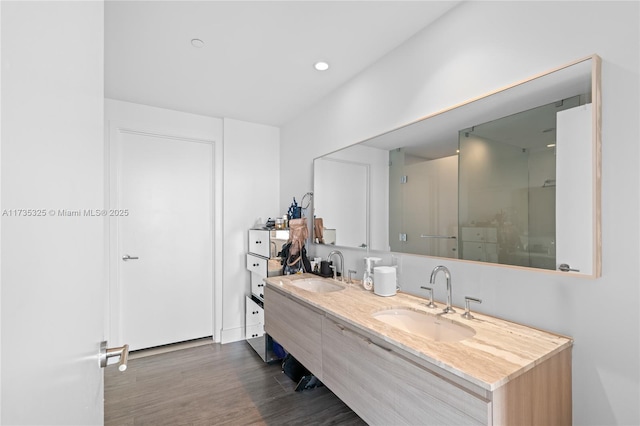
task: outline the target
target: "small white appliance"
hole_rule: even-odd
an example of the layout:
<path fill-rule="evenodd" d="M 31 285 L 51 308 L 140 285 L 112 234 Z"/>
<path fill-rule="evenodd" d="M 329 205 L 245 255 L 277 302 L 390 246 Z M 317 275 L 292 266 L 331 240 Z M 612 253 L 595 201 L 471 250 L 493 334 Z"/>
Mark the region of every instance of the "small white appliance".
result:
<path fill-rule="evenodd" d="M 374 293 L 380 296 L 395 296 L 397 289 L 397 280 L 396 275 L 397 268 L 392 266 L 378 266 L 374 268 L 373 280 L 374 282 Z"/>

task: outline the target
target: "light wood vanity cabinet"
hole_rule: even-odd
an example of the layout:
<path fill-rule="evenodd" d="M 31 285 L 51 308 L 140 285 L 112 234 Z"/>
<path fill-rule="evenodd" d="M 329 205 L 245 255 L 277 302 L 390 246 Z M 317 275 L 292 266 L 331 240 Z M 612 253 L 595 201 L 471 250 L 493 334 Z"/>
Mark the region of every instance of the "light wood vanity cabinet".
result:
<path fill-rule="evenodd" d="M 491 417 L 491 409 L 489 401 L 471 393 L 405 358 L 396 352 L 383 342 L 375 342 L 344 324 L 330 318 L 325 318 L 323 325 L 323 381 L 331 390 L 368 423 L 373 425 L 400 424 L 423 424 L 488 425 Z"/>
<path fill-rule="evenodd" d="M 323 324 L 323 383 L 354 411 L 369 424 L 398 424 L 398 420 L 395 410 L 389 408 L 387 402 L 394 399 L 394 390 L 390 386 L 390 379 L 393 383 L 393 354 L 381 348 L 376 347 L 363 337 L 356 334 L 341 324 L 325 318 Z"/>
<path fill-rule="evenodd" d="M 461 365 L 461 369 L 453 370 L 438 359 L 425 357 L 425 352 L 411 348 L 421 343 L 402 337 L 391 338 L 384 332 L 374 331 L 375 324 L 357 319 L 363 312 L 373 308 L 373 303 L 385 304 L 386 297 L 379 300 L 367 292 L 350 291 L 333 293 L 331 297 L 293 292 L 283 283 L 275 285 L 271 279 L 265 289 L 265 329 L 341 399 L 370 425 L 481 425 L 556 426 L 572 424 L 571 339 L 486 317 L 477 320 L 477 335 L 470 344 L 450 348 L 456 353 L 442 354 Z M 485 371 L 499 371 L 518 361 L 518 354 L 525 356 L 533 352 L 541 355 L 528 361 L 520 371 L 516 369 L 506 373 L 487 373 L 494 380 L 486 381 L 477 378 Z M 400 295 L 398 299 L 410 303 L 412 296 Z M 368 308 L 358 310 L 368 303 Z M 465 365 L 471 359 L 477 360 Z"/>
<path fill-rule="evenodd" d="M 265 289 L 265 331 L 270 335 L 308 369 L 322 381 L 322 314 L 291 299 L 268 286 Z"/>

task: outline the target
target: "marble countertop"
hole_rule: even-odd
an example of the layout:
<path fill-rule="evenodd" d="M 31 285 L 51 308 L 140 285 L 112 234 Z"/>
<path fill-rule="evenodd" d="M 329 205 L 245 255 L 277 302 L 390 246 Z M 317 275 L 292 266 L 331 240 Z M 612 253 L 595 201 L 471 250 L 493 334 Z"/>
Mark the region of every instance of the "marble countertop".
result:
<path fill-rule="evenodd" d="M 441 314 L 443 303 L 436 303 L 439 307 L 432 309 L 426 307 L 427 299 L 400 292 L 394 296 L 382 297 L 363 289 L 359 282 L 346 286 L 345 290 L 322 293 L 306 291 L 291 284 L 292 280 L 310 278 L 322 278 L 309 274 L 269 277 L 265 283 L 276 290 L 341 320 L 384 341 L 400 350 L 424 360 L 489 391 L 494 390 L 565 349 L 572 346 L 573 342 L 571 338 L 525 326 L 472 311 L 474 318 L 469 320 L 460 317 L 465 308 L 456 307 L 457 313 Z M 452 342 L 437 341 L 412 334 L 390 326 L 374 318 L 372 314 L 387 309 L 408 308 L 433 315 L 440 314 L 440 318 L 473 328 L 475 336 L 460 341 Z"/>

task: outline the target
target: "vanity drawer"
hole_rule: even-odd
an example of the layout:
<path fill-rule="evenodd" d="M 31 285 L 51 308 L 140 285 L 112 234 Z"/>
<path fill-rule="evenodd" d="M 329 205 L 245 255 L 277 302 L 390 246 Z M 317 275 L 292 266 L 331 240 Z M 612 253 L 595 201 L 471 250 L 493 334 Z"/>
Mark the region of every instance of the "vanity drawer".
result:
<path fill-rule="evenodd" d="M 323 382 L 339 397 L 369 424 L 418 425 L 416 424 L 487 425 L 491 418 L 491 405 L 489 401 L 467 391 L 396 353 L 390 346 L 383 342 L 378 343 L 345 325 L 325 317 L 323 324 Z"/>
<path fill-rule="evenodd" d="M 264 312 L 263 308 L 247 296 L 246 298 L 245 315 L 245 334 L 247 339 L 252 338 L 259 337 L 264 334 Z"/>
<path fill-rule="evenodd" d="M 399 417 L 399 424 L 415 425 L 420 424 L 460 425 L 487 425 L 492 424 L 492 414 L 493 408 L 490 401 L 468 391 L 401 356 L 398 356 L 393 368 L 394 378 L 398 383 L 395 406 Z"/>
<path fill-rule="evenodd" d="M 265 290 L 265 331 L 270 335 L 289 352 L 302 364 L 322 381 L 322 340 L 321 336 L 323 315 L 302 304 L 297 302 L 267 286 Z"/>
<path fill-rule="evenodd" d="M 251 339 L 263 336 L 264 334 L 264 328 L 263 324 L 258 324 L 256 325 L 247 325 L 245 328 L 245 339 Z"/>
<path fill-rule="evenodd" d="M 270 235 L 269 230 L 260 230 L 253 229 L 249 231 L 249 252 L 268 258 L 270 257 Z"/>
<path fill-rule="evenodd" d="M 251 290 L 252 294 L 262 300 L 264 299 L 264 290 L 265 284 L 262 276 L 252 272 L 251 275 Z"/>
<path fill-rule="evenodd" d="M 371 348 L 366 339 L 344 326 L 325 317 L 323 321 L 322 347 L 323 375 L 323 383 L 367 423 L 373 425 L 399 425 L 398 416 L 394 407 L 395 389 L 393 382 L 393 354 L 381 348 Z M 425 425 L 425 418 L 420 422 Z"/>
<path fill-rule="evenodd" d="M 264 325 L 264 309 L 250 298 L 251 297 L 246 296 L 246 324 L 249 325 L 259 325 L 257 324 Z"/>
<path fill-rule="evenodd" d="M 267 277 L 268 273 L 268 259 L 264 258 L 251 254 L 246 254 L 246 268 L 250 271 L 255 273 L 262 277 Z"/>

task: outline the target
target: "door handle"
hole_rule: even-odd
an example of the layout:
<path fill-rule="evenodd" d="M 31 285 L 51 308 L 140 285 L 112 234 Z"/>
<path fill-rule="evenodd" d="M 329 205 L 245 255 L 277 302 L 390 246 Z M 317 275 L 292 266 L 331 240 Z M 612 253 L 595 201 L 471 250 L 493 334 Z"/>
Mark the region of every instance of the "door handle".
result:
<path fill-rule="evenodd" d="M 136 260 L 140 258 L 137 256 L 131 256 L 127 254 L 125 254 L 122 258 L 123 261 L 132 260 Z"/>
<path fill-rule="evenodd" d="M 104 369 L 107 365 L 107 359 L 119 355 L 120 359 L 118 366 L 119 371 L 123 372 L 127 369 L 127 365 L 129 352 L 129 346 L 130 345 L 126 344 L 120 347 L 112 348 L 107 348 L 107 342 L 103 341 L 100 345 L 99 359 L 100 367 Z"/>
<path fill-rule="evenodd" d="M 572 269 L 570 266 L 570 265 L 564 263 L 560 265 L 559 266 L 558 268 L 560 271 L 567 272 L 571 271 L 576 272 L 580 272 L 580 270 L 578 269 Z"/>

